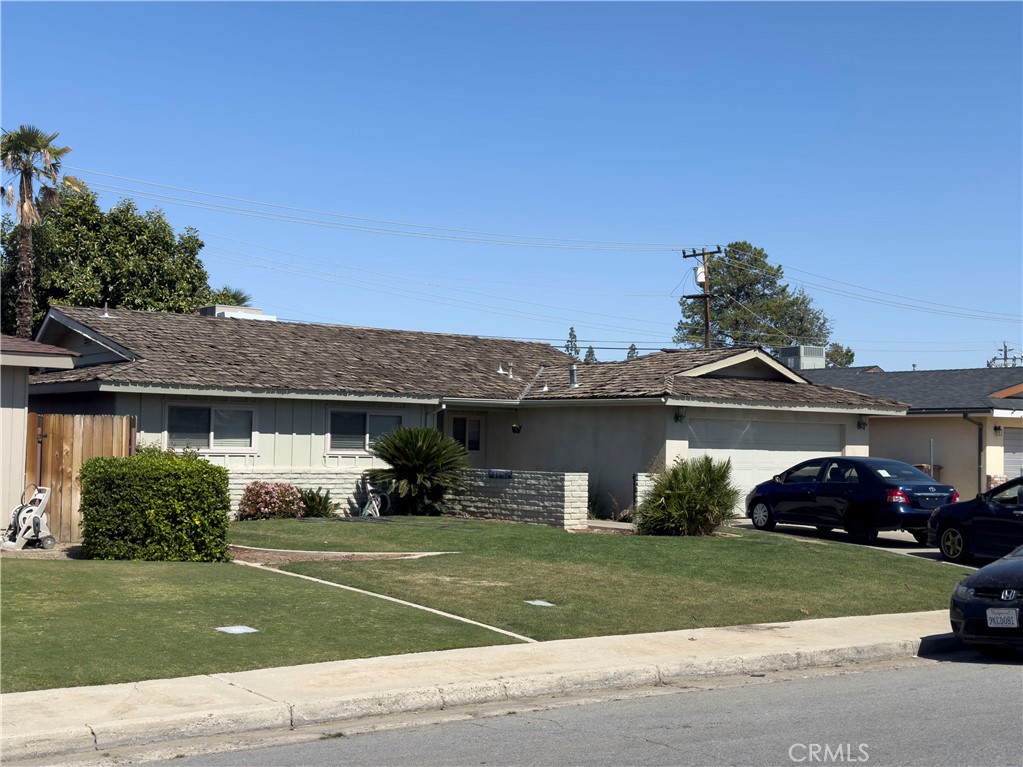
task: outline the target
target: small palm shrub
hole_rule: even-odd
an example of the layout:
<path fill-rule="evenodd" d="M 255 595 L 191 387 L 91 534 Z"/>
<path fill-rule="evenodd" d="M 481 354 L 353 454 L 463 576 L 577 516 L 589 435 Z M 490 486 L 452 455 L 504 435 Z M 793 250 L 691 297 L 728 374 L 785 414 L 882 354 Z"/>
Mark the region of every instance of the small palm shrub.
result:
<path fill-rule="evenodd" d="M 654 487 L 636 511 L 637 533 L 649 535 L 708 535 L 732 516 L 740 495 L 740 490 L 731 484 L 731 461 L 714 461 L 707 455 L 687 460 L 679 459 L 669 468 L 662 468 L 655 473 Z"/>
<path fill-rule="evenodd" d="M 299 491 L 292 484 L 254 481 L 245 488 L 238 507 L 238 520 L 244 520 L 286 518 L 296 518 L 303 515 L 304 507 Z"/>
<path fill-rule="evenodd" d="M 317 517 L 321 518 L 335 516 L 342 504 L 331 499 L 330 491 L 323 492 L 322 488 L 318 487 L 315 491 L 310 489 L 299 489 L 300 499 L 304 507 L 302 517 Z"/>
<path fill-rule="evenodd" d="M 365 475 L 371 483 L 386 488 L 391 496 L 393 514 L 437 515 L 449 508 L 448 493 L 460 489 L 466 485 L 467 452 L 462 444 L 432 428 L 400 426 L 375 440 L 370 450 L 374 456 L 387 463 L 389 467 L 368 470 Z"/>

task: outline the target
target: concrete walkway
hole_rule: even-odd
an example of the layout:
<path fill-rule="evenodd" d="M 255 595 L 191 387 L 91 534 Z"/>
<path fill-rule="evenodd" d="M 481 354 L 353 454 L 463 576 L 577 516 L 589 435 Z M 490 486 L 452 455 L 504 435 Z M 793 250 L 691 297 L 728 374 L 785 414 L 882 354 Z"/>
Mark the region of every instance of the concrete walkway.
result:
<path fill-rule="evenodd" d="M 4 761 L 87 752 L 194 737 L 287 729 L 305 725 L 339 723 L 377 715 L 442 709 L 456 706 L 612 688 L 640 687 L 715 675 L 759 673 L 901 657 L 952 650 L 960 645 L 948 632 L 947 611 L 841 618 L 510 645 L 413 654 L 134 683 L 3 694 L 0 748 Z"/>

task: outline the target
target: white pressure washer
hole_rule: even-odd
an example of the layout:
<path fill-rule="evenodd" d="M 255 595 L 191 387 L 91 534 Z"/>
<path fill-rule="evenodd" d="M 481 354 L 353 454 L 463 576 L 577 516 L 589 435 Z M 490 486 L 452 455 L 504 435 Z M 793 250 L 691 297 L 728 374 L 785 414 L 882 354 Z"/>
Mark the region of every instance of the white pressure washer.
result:
<path fill-rule="evenodd" d="M 50 496 L 50 488 L 29 484 L 25 489 L 21 497 L 21 503 L 12 512 L 9 526 L 0 544 L 0 548 L 8 550 L 20 550 L 29 545 L 44 549 L 51 549 L 55 546 L 56 540 L 49 531 L 45 510 Z M 30 488 L 33 492 L 29 496 Z"/>

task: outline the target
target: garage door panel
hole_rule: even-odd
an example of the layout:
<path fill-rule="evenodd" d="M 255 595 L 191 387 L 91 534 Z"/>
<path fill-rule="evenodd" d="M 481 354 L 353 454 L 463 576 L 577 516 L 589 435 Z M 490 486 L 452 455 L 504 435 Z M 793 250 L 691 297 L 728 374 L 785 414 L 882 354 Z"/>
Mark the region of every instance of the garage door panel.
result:
<path fill-rule="evenodd" d="M 788 423 L 702 419 L 689 419 L 689 457 L 706 455 L 715 460 L 732 460 L 732 482 L 741 490 L 740 504 L 753 487 L 797 463 L 824 455 L 842 454 L 842 433 L 840 424 Z"/>
<path fill-rule="evenodd" d="M 1004 471 L 1006 476 L 1010 478 L 1023 475 L 1023 428 L 1007 427 L 1003 429 L 1004 449 Z"/>

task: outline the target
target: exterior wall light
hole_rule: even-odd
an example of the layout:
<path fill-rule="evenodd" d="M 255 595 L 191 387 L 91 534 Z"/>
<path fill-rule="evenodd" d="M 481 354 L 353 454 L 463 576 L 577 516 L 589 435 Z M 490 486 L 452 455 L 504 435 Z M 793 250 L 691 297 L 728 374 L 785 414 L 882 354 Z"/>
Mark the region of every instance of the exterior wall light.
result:
<path fill-rule="evenodd" d="M 994 434 L 997 436 L 1002 436 L 1003 432 L 1003 427 L 1000 425 L 995 425 L 994 428 Z"/>
<path fill-rule="evenodd" d="M 866 416 L 861 415 L 858 420 L 856 426 L 858 430 L 866 430 L 868 425 L 868 421 Z"/>

